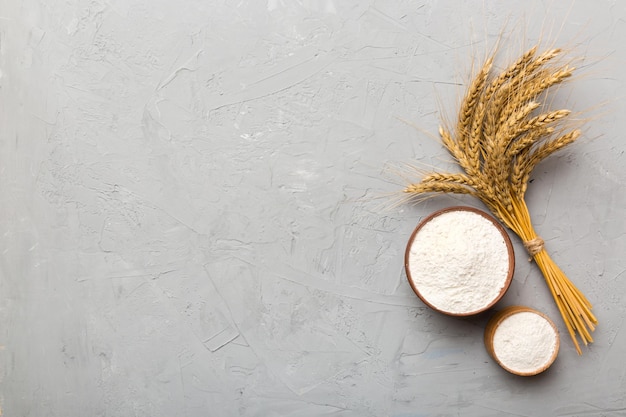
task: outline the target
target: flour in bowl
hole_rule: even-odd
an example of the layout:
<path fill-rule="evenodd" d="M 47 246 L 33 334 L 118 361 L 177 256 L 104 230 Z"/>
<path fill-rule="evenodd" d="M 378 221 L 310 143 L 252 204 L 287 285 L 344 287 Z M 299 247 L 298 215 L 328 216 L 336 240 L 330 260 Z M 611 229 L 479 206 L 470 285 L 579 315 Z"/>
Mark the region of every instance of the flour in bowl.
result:
<path fill-rule="evenodd" d="M 557 333 L 550 322 L 540 315 L 529 311 L 522 311 L 511 315 L 500 322 L 493 335 L 493 352 L 502 365 L 514 372 L 523 374 L 536 373 L 550 364 L 554 357 L 555 351 L 558 347 Z"/>
<path fill-rule="evenodd" d="M 490 306 L 500 297 L 503 290 L 510 282 L 510 257 L 509 248 L 501 231 L 491 220 L 476 212 L 465 209 L 456 209 L 442 212 L 424 223 L 416 232 L 406 252 L 407 274 L 413 288 L 426 303 L 445 313 L 460 315 L 471 314 L 482 311 Z"/>

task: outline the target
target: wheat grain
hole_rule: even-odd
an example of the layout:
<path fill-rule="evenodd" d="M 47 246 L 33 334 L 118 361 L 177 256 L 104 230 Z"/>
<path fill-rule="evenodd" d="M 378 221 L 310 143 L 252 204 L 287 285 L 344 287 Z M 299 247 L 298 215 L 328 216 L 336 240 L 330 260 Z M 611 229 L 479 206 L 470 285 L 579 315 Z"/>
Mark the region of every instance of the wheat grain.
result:
<path fill-rule="evenodd" d="M 578 130 L 574 130 L 553 140 L 545 142 L 527 157 L 522 168 L 522 174 L 521 183 L 526 184 L 535 166 L 548 156 L 570 144 L 580 137 L 582 131 Z"/>
<path fill-rule="evenodd" d="M 443 173 L 433 172 L 423 177 L 421 181 L 425 183 L 428 182 L 453 182 L 458 183 L 464 185 L 472 186 L 473 182 L 467 175 L 461 174 Z"/>
<path fill-rule="evenodd" d="M 469 136 L 470 132 L 472 119 L 475 111 L 476 105 L 482 93 L 493 63 L 493 58 L 488 58 L 477 75 L 472 82 L 464 99 L 463 99 L 461 108 L 459 112 L 459 120 L 456 133 L 459 138 L 463 140 Z"/>
<path fill-rule="evenodd" d="M 444 193 L 467 194 L 475 195 L 477 193 L 471 188 L 454 182 L 436 181 L 431 181 L 431 182 L 411 184 L 403 191 L 406 193 L 412 193 L 416 194 L 427 193 Z"/>
<path fill-rule="evenodd" d="M 524 54 L 506 70 L 499 75 L 489 86 L 485 92 L 482 101 L 486 109 L 489 106 L 489 111 L 485 110 L 484 118 L 479 121 L 483 124 L 484 136 L 491 136 L 495 134 L 496 124 L 497 118 L 499 114 L 497 110 L 501 108 L 503 99 L 504 101 L 508 96 L 508 94 L 501 94 L 513 87 L 512 80 L 516 79 L 520 73 L 527 71 L 528 64 L 531 62 L 537 50 L 536 45 Z"/>
<path fill-rule="evenodd" d="M 504 123 L 519 106 L 530 100 L 534 100 L 551 87 L 560 84 L 572 75 L 573 69 L 569 68 L 554 70 L 541 71 L 532 77 L 523 82 L 523 87 L 516 86 L 518 91 L 511 92 L 509 96 L 509 100 L 503 105 L 499 111 L 498 123 Z"/>
<path fill-rule="evenodd" d="M 543 139 L 544 140 L 549 137 L 555 132 L 555 128 L 550 126 L 538 126 L 520 133 L 509 145 L 506 150 L 505 166 L 509 166 L 512 162 L 514 157 L 524 150 Z"/>

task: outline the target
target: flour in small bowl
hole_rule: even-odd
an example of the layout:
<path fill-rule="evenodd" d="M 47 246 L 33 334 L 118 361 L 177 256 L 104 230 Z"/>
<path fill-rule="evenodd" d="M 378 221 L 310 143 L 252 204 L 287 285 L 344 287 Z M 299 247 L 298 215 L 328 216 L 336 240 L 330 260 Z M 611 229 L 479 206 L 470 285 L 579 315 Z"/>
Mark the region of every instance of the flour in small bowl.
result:
<path fill-rule="evenodd" d="M 407 250 L 406 262 L 408 275 L 414 289 L 422 299 L 433 307 L 445 313 L 456 315 L 465 315 L 480 312 L 487 308 L 499 298 L 503 289 L 510 283 L 510 258 L 509 249 L 501 231 L 491 220 L 476 212 L 464 209 L 457 209 L 443 212 L 424 223 L 415 234 Z"/>
<path fill-rule="evenodd" d="M 522 374 L 535 374 L 551 364 L 555 356 L 555 351 L 558 347 L 558 336 L 553 326 L 547 319 L 540 315 L 529 311 L 522 311 L 511 315 L 500 322 L 493 335 L 492 345 L 494 354 L 502 365 L 515 373 Z"/>

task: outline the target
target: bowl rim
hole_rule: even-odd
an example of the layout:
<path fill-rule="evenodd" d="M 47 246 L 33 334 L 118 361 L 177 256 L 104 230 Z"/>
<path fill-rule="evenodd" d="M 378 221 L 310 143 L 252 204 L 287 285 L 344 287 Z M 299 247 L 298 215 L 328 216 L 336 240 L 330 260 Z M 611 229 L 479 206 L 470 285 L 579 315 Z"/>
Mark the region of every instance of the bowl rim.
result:
<path fill-rule="evenodd" d="M 473 316 L 488 310 L 492 307 L 504 296 L 511 284 L 515 268 L 515 258 L 513 246 L 510 237 L 503 226 L 492 216 L 484 211 L 470 206 L 451 206 L 437 210 L 423 218 L 414 229 L 409 239 L 405 249 L 404 264 L 406 276 L 409 283 L 414 292 L 422 302 L 432 309 L 439 312 L 450 316 L 459 317 Z M 509 265 L 508 273 L 505 282 L 498 295 L 487 305 L 474 311 L 457 313 L 447 311 L 435 306 L 426 299 L 420 292 L 412 278 L 409 265 L 410 251 L 411 247 L 416 236 L 426 223 L 439 216 L 453 211 L 460 211 L 471 212 L 479 215 L 488 220 L 493 224 L 503 237 L 507 250 Z"/>

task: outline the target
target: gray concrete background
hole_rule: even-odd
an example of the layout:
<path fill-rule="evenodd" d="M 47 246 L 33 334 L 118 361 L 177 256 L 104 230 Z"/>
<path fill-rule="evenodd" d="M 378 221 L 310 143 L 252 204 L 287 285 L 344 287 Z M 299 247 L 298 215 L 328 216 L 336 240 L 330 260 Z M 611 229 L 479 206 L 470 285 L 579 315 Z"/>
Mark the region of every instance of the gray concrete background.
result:
<path fill-rule="evenodd" d="M 5 416 L 529 416 L 619 416 L 626 414 L 625 308 L 626 270 L 624 131 L 626 4 L 614 1 L 407 1 L 305 0 L 296 1 L 0 0 L 0 402 Z M 453 115 L 474 58 L 480 62 L 505 28 L 500 57 L 509 60 L 538 41 L 572 48 L 573 56 L 585 56 L 580 74 L 557 99 L 592 117 L 584 139 L 538 167 L 527 197 L 534 221 L 552 256 L 594 304 L 600 323 L 593 344 L 578 358 L 537 268 L 529 263 L 517 238 L 517 268 L 512 287 L 499 306 L 521 303 L 548 313 L 564 335 L 560 356 L 548 373 L 525 379 L 507 374 L 488 357 L 481 340 L 487 315 L 467 320 L 450 319 L 431 312 L 411 292 L 402 267 L 405 244 L 417 221 L 434 210 L 455 203 L 483 207 L 472 199 L 441 197 L 417 206 L 391 204 L 404 184 L 393 168 L 402 162 L 447 169 L 451 161 L 441 146 L 424 132 L 435 133 L 443 109 Z"/>

